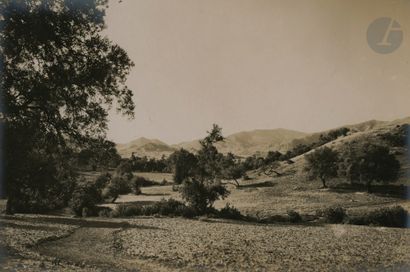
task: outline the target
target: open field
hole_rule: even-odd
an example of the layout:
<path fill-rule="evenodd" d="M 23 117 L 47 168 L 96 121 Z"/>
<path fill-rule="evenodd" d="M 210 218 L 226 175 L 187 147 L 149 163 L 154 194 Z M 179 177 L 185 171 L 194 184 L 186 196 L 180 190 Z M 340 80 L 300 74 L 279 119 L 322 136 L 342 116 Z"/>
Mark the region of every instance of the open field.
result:
<path fill-rule="evenodd" d="M 410 211 L 409 162 L 404 150 L 396 151 L 402 165 L 401 177 L 397 183 L 388 186 L 377 184 L 373 187 L 373 193 L 369 193 L 363 188 L 353 186 L 340 179 L 328 181 L 329 188 L 322 190 L 320 181 L 309 181 L 304 170 L 304 155 L 292 158 L 292 163 L 283 162 L 275 169 L 280 175 L 269 176 L 261 170 L 248 172 L 249 180 L 241 180 L 238 188 L 226 181 L 230 194 L 226 199 L 216 201 L 214 207 L 219 209 L 229 203 L 242 213 L 262 220 L 277 215 L 285 215 L 291 210 L 298 212 L 306 219 L 304 224 L 260 224 L 203 217 L 193 219 L 150 217 L 118 218 L 95 218 L 79 219 L 63 213 L 59 216 L 29 215 L 4 216 L 0 218 L 2 258 L 2 271 L 217 271 L 410 271 L 410 229 L 388 228 L 384 227 L 322 224 L 315 215 L 318 210 L 337 205 L 346 209 L 348 216 L 357 215 L 383 207 L 399 205 Z M 173 190 L 172 173 L 134 173 L 134 176 L 141 176 L 157 182 L 158 186 L 142 187 L 140 195 L 122 195 L 113 203 L 101 204 L 115 209 L 118 204 L 146 205 L 170 198 L 181 200 L 179 192 Z M 369 132 L 358 132 L 327 144 L 337 149 L 349 142 L 362 140 L 387 130 L 383 127 Z M 101 172 L 83 172 L 83 177 L 93 181 Z M 169 183 L 159 186 L 164 179 Z M 4 202 L 0 205 L 4 211 Z"/>
<path fill-rule="evenodd" d="M 1 243 L 10 249 L 9 256 L 3 259 L 3 271 L 41 271 L 45 270 L 60 271 L 360 271 L 408 271 L 410 262 L 410 229 L 380 228 L 361 226 L 339 225 L 260 225 L 208 219 L 192 220 L 176 218 L 143 218 L 123 220 L 119 219 L 74 219 L 58 217 L 30 216 L 15 216 L 0 219 L 2 236 Z"/>
<path fill-rule="evenodd" d="M 1 242 L 3 249 L 2 271 L 41 271 L 45 270 L 72 271 L 407 271 L 410 267 L 410 229 L 405 229 L 344 225 L 329 225 L 316 223 L 300 225 L 275 224 L 267 225 L 225 220 L 202 218 L 197 219 L 140 217 L 127 219 L 109 218 L 99 218 L 79 219 L 65 216 L 15 215 L 0 218 Z M 340 204 L 351 214 L 398 204 L 410 211 L 410 201 L 396 196 L 382 195 L 320 188 L 320 182 L 300 182 L 293 176 L 274 178 L 251 173 L 252 179 L 241 183 L 240 189 L 229 184 L 231 193 L 227 199 L 216 202 L 215 207 L 220 208 L 229 202 L 244 213 L 262 218 L 274 215 L 282 215 L 292 208 L 303 215 L 314 214 L 317 209 Z M 144 187 L 141 195 L 123 195 L 113 204 L 107 204 L 113 207 L 119 203 L 149 204 L 164 198 L 180 199 L 178 192 L 172 191 L 172 185 Z M 144 174 L 148 179 L 155 175 L 158 181 L 169 174 Z"/>

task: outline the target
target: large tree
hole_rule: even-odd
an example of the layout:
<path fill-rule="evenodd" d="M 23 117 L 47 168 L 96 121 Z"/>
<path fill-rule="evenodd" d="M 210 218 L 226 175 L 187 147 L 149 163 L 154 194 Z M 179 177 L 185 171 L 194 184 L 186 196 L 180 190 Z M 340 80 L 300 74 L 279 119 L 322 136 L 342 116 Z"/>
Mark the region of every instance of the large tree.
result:
<path fill-rule="evenodd" d="M 341 164 L 341 171 L 347 179 L 354 183 L 361 183 L 365 185 L 370 193 L 372 183 L 376 182 L 387 183 L 393 182 L 398 179 L 400 170 L 400 163 L 390 151 L 389 147 L 372 143 L 367 142 L 363 143 L 358 143 L 351 146 L 344 151 L 343 156 L 345 158 Z"/>
<path fill-rule="evenodd" d="M 107 4 L 106 0 L 6 0 L 0 2 L 0 35 L 1 45 L 0 58 L 2 69 L 0 74 L 1 90 L 1 122 L 5 135 L 2 148 L 5 164 L 5 176 L 8 200 L 8 211 L 12 210 L 19 197 L 29 198 L 27 203 L 38 202 L 40 197 L 49 195 L 48 189 L 41 188 L 33 179 L 45 167 L 37 163 L 36 159 L 40 158 L 50 168 L 47 175 L 50 183 L 73 178 L 68 159 L 75 150 L 79 150 L 92 139 L 104 139 L 107 126 L 108 110 L 114 105 L 119 112 L 132 117 L 134 106 L 131 92 L 125 84 L 126 78 L 133 64 L 124 50 L 101 34 L 104 27 L 104 10 Z"/>
<path fill-rule="evenodd" d="M 197 163 L 196 168 L 188 179 L 185 180 L 181 189 L 182 198 L 186 200 L 198 213 L 205 213 L 207 209 L 212 208 L 214 202 L 218 199 L 228 197 L 229 192 L 221 181 L 224 177 L 223 166 L 223 154 L 219 153 L 214 144 L 218 142 L 223 141 L 222 130 L 219 126 L 214 124 L 212 129 L 204 139 L 200 141 L 201 147 L 197 155 Z"/>
<path fill-rule="evenodd" d="M 316 150 L 311 153 L 306 155 L 306 160 L 307 164 L 305 169 L 309 174 L 309 178 L 318 178 L 322 181 L 323 189 L 327 187 L 326 181 L 329 179 L 337 176 L 338 164 L 339 160 L 337 152 L 328 147 L 323 147 Z"/>
<path fill-rule="evenodd" d="M 196 156 L 188 151 L 184 149 L 181 149 L 176 151 L 170 155 L 169 159 L 172 165 L 173 175 L 173 179 L 175 183 L 180 184 L 187 178 L 193 176 L 198 162 Z"/>

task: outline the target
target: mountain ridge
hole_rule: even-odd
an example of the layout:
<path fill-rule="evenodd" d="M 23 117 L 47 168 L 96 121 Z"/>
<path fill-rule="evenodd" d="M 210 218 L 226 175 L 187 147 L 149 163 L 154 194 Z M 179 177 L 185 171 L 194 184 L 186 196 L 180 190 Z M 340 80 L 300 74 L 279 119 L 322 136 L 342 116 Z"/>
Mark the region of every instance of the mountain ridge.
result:
<path fill-rule="evenodd" d="M 397 123 L 410 122 L 410 117 L 406 117 L 390 121 L 371 120 L 354 124 L 350 124 L 319 132 L 310 133 L 302 132 L 295 130 L 281 128 L 271 129 L 257 129 L 239 132 L 228 135 L 223 142 L 217 143 L 216 146 L 221 153 L 226 153 L 230 152 L 243 157 L 254 155 L 264 156 L 269 151 L 273 150 L 281 152 L 285 152 L 300 144 L 308 144 L 317 141 L 321 135 L 333 130 L 344 127 L 348 128 L 353 132 L 367 131 L 387 124 L 393 124 Z M 183 148 L 191 152 L 197 152 L 200 148 L 200 144 L 198 139 L 170 145 L 160 140 L 141 137 L 127 143 L 116 145 L 118 151 L 121 156 L 125 158 L 129 157 L 134 153 L 138 156 L 145 156 L 153 158 L 159 158 L 163 156 L 168 156 L 177 150 Z"/>

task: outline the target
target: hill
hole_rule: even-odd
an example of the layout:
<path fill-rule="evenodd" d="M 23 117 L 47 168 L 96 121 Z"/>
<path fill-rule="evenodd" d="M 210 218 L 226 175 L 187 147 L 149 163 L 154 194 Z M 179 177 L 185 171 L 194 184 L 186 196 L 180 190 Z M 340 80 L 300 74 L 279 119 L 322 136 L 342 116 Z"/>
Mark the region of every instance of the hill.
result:
<path fill-rule="evenodd" d="M 224 142 L 217 144 L 218 150 L 223 153 L 231 152 L 240 156 L 250 156 L 254 154 L 264 155 L 270 150 L 286 151 L 293 140 L 302 138 L 307 136 L 308 134 L 296 131 L 283 129 L 274 129 L 270 130 L 257 130 L 241 132 L 230 135 L 226 138 Z M 192 152 L 197 152 L 200 148 L 199 140 L 190 141 L 174 145 L 168 145 L 160 140 L 143 138 L 138 139 L 126 144 L 118 144 L 117 147 L 119 154 L 123 157 L 129 157 L 134 152 L 139 156 L 144 156 L 158 158 L 163 155 L 167 156 L 176 150 L 183 148 Z"/>
<path fill-rule="evenodd" d="M 120 155 L 126 158 L 131 156 L 134 151 L 138 156 L 144 156 L 156 158 L 160 158 L 163 155 L 169 155 L 176 150 L 165 143 L 159 140 L 155 139 L 149 139 L 142 137 L 125 144 L 117 144 L 117 149 Z"/>
<path fill-rule="evenodd" d="M 333 130 L 341 128 L 339 127 L 334 129 L 313 133 L 307 133 L 279 128 L 280 129 L 262 129 L 235 133 L 226 137 L 225 141 L 216 145 L 219 151 L 223 153 L 230 152 L 242 157 L 257 155 L 264 156 L 267 152 L 272 150 L 279 151 L 283 153 L 301 144 L 308 145 L 317 142 L 321 136 Z M 133 152 L 138 156 L 144 156 L 158 158 L 164 155 L 167 156 L 176 150 L 183 148 L 191 152 L 197 152 L 200 148 L 199 140 L 194 140 L 173 145 L 169 145 L 157 139 L 148 139 L 143 137 L 125 144 L 117 144 L 117 150 L 122 157 L 130 157 Z M 381 130 L 384 131 L 397 125 L 410 123 L 410 117 L 392 121 L 382 121 L 372 120 L 356 124 L 342 126 L 351 130 L 346 138 L 348 140 L 364 133 L 365 135 L 374 133 Z"/>
<path fill-rule="evenodd" d="M 226 138 L 224 142 L 219 143 L 216 145 L 219 151 L 223 153 L 227 153 L 230 152 L 242 157 L 250 156 L 255 154 L 264 155 L 271 150 L 277 150 L 282 152 L 286 151 L 293 140 L 302 138 L 307 136 L 308 134 L 302 132 L 284 129 L 273 129 L 269 130 L 257 130 L 241 132 L 230 135 Z M 173 146 L 178 149 L 183 148 L 193 152 L 199 150 L 200 146 L 199 141 L 195 140 L 196 141 L 187 142 L 176 145 Z"/>

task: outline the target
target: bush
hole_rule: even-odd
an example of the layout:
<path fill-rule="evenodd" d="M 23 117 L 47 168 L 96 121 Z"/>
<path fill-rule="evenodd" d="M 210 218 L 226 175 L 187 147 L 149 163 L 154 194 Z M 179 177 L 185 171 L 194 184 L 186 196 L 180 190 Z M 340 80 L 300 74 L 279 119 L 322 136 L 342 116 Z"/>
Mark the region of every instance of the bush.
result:
<path fill-rule="evenodd" d="M 287 213 L 289 217 L 289 221 L 292 223 L 297 223 L 302 221 L 302 219 L 299 213 L 293 210 L 289 210 Z"/>
<path fill-rule="evenodd" d="M 98 214 L 99 217 L 111 217 L 113 212 L 110 208 L 106 207 L 101 208 L 99 209 L 97 214 Z"/>
<path fill-rule="evenodd" d="M 134 205 L 121 204 L 117 206 L 114 212 L 114 216 L 117 217 L 142 216 L 140 215 L 150 216 L 154 215 L 171 216 L 182 216 L 187 218 L 191 218 L 196 216 L 195 210 L 190 207 L 188 207 L 183 203 L 179 201 L 175 200 L 171 198 L 167 200 L 163 199 L 160 201 L 151 205 L 140 206 Z"/>
<path fill-rule="evenodd" d="M 370 225 L 390 227 L 406 227 L 408 217 L 408 213 L 403 207 L 399 206 L 390 207 L 378 209 L 364 214 L 365 215 L 350 218 L 349 221 L 350 224 L 363 225 Z"/>
<path fill-rule="evenodd" d="M 77 216 L 83 216 L 90 215 L 95 209 L 95 205 L 101 201 L 101 193 L 95 185 L 94 183 L 82 180 L 77 186 L 74 190 L 72 197 L 69 204 L 70 207 Z"/>
<path fill-rule="evenodd" d="M 221 218 L 229 219 L 240 220 L 244 218 L 244 217 L 240 212 L 239 210 L 227 203 L 225 207 L 221 209 L 218 213 L 218 216 Z"/>
<path fill-rule="evenodd" d="M 346 211 L 342 207 L 338 206 L 334 207 L 330 207 L 323 210 L 320 210 L 316 212 L 318 216 L 323 217 L 324 217 L 326 223 L 336 224 L 338 223 L 342 223 L 344 220 L 346 216 Z"/>
<path fill-rule="evenodd" d="M 158 183 L 152 180 L 148 179 L 144 177 L 138 176 L 137 176 L 132 179 L 132 183 L 134 186 L 134 187 L 138 186 L 139 187 L 146 187 L 158 185 Z"/>
<path fill-rule="evenodd" d="M 142 214 L 142 208 L 140 206 L 132 205 L 128 205 L 130 206 L 126 206 L 123 210 L 123 215 L 128 217 L 131 216 L 138 216 Z"/>
<path fill-rule="evenodd" d="M 180 190 L 182 197 L 187 201 L 189 205 L 196 210 L 198 214 L 205 214 L 208 209 L 212 207 L 213 203 L 220 198 L 224 199 L 229 193 L 225 186 L 221 184 L 208 184 L 195 179 L 191 181 L 185 181 L 182 186 Z"/>
<path fill-rule="evenodd" d="M 107 173 L 103 173 L 98 176 L 95 181 L 95 185 L 97 189 L 102 190 L 109 182 L 112 178 L 112 175 L 110 173 L 106 172 Z"/>
<path fill-rule="evenodd" d="M 127 194 L 132 192 L 131 185 L 130 187 L 130 182 L 122 177 L 117 176 L 112 179 L 104 190 L 104 197 L 107 198 L 112 198 L 112 202 L 113 204 L 120 194 Z"/>

